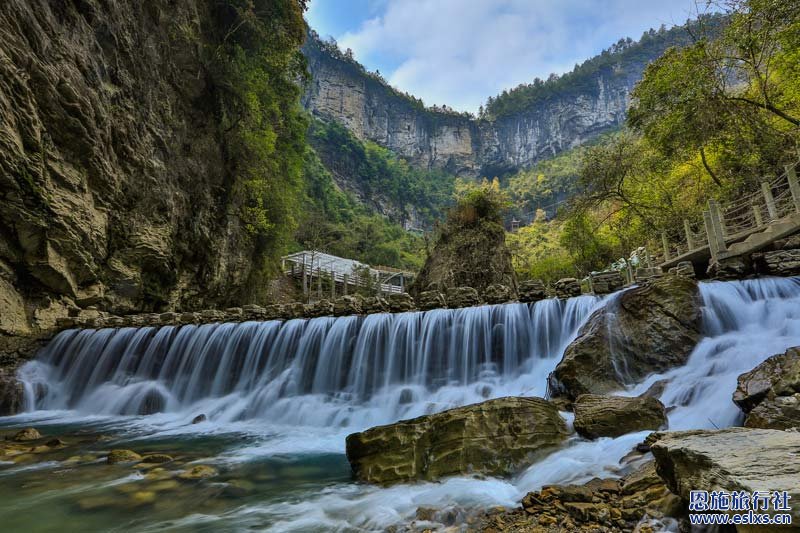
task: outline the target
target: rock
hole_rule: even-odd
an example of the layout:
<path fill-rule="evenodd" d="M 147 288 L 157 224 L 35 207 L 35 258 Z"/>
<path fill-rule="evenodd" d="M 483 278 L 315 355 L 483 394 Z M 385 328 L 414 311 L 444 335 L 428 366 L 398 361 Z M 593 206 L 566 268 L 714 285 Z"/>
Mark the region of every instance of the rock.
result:
<path fill-rule="evenodd" d="M 483 298 L 488 304 L 499 304 L 509 302 L 513 300 L 514 296 L 509 286 L 498 284 L 493 284 L 484 289 Z"/>
<path fill-rule="evenodd" d="M 707 270 L 707 274 L 712 278 L 718 280 L 730 280 L 741 279 L 749 275 L 752 271 L 751 266 L 740 257 L 732 257 L 715 261 L 711 261 Z"/>
<path fill-rule="evenodd" d="M 222 322 L 226 319 L 225 314 L 221 311 L 214 309 L 208 309 L 200 312 L 201 320 L 205 323 Z"/>
<path fill-rule="evenodd" d="M 16 378 L 16 370 L 13 366 L 9 368 L 0 368 L 0 416 L 9 416 L 17 414 L 23 409 L 24 397 L 24 389 L 23 384 Z"/>
<path fill-rule="evenodd" d="M 569 298 L 581 295 L 582 292 L 580 282 L 575 278 L 562 278 L 555 282 L 554 289 L 557 297 L 562 298 Z"/>
<path fill-rule="evenodd" d="M 518 288 L 519 300 L 521 302 L 527 303 L 534 302 L 547 298 L 546 287 L 543 281 L 536 279 L 534 280 L 527 280 L 520 283 Z"/>
<path fill-rule="evenodd" d="M 574 424 L 575 430 L 582 436 L 593 439 L 600 437 L 615 437 L 629 433 L 646 430 L 656 430 L 667 424 L 667 420 L 663 404 L 657 399 L 650 397 L 635 397 L 607 396 L 591 394 L 582 394 L 576 400 L 573 406 L 575 415 Z"/>
<path fill-rule="evenodd" d="M 150 504 L 156 501 L 157 496 L 155 491 L 135 491 L 130 497 L 131 503 L 136 506 Z"/>
<path fill-rule="evenodd" d="M 207 421 L 207 416 L 204 414 L 200 414 L 193 418 L 191 424 L 196 424 Z"/>
<path fill-rule="evenodd" d="M 316 302 L 305 306 L 305 316 L 310 318 L 328 316 L 333 316 L 335 313 L 335 307 L 334 303 L 327 299 L 323 299 Z"/>
<path fill-rule="evenodd" d="M 492 475 L 509 475 L 535 458 L 552 450 L 565 439 L 567 432 L 565 423 L 554 406 L 541 398 L 507 397 L 488 401 L 378 427 L 349 435 L 346 440 L 347 457 L 357 479 L 386 485 L 415 479 L 434 480 L 449 475 L 478 473 Z"/>
<path fill-rule="evenodd" d="M 690 261 L 681 261 L 675 268 L 675 274 L 681 276 L 691 278 L 695 278 L 696 274 L 694 266 Z"/>
<path fill-rule="evenodd" d="M 417 306 L 421 310 L 441 309 L 446 308 L 446 303 L 444 295 L 437 290 L 422 291 L 416 298 Z"/>
<path fill-rule="evenodd" d="M 114 449 L 109 452 L 107 459 L 108 464 L 112 464 L 132 462 L 138 462 L 142 460 L 141 456 L 135 452 L 125 449 Z"/>
<path fill-rule="evenodd" d="M 67 442 L 65 442 L 59 438 L 53 438 L 45 443 L 46 446 L 51 448 L 65 446 Z"/>
<path fill-rule="evenodd" d="M 607 294 L 621 289 L 625 284 L 625 280 L 620 272 L 616 270 L 612 270 L 591 274 L 592 289 L 595 294 Z"/>
<path fill-rule="evenodd" d="M 394 313 L 407 312 L 412 311 L 416 308 L 416 304 L 412 297 L 407 293 L 395 293 L 387 296 L 386 300 L 388 303 L 389 311 Z"/>
<path fill-rule="evenodd" d="M 593 314 L 579 331 L 576 339 L 565 349 L 564 356 L 550 377 L 549 384 L 552 396 L 564 395 L 572 399 L 587 393 L 602 394 L 622 389 L 625 385 L 641 381 L 645 376 L 684 364 L 700 337 L 700 297 L 697 283 L 684 277 L 667 275 L 626 291 Z"/>
<path fill-rule="evenodd" d="M 284 311 L 286 318 L 293 319 L 304 318 L 306 310 L 304 304 L 299 302 L 293 302 L 295 303 L 286 304 L 284 307 Z"/>
<path fill-rule="evenodd" d="M 284 305 L 280 304 L 272 304 L 264 308 L 254 309 L 243 311 L 247 320 L 273 320 L 287 318 L 288 316 Z"/>
<path fill-rule="evenodd" d="M 166 312 L 159 315 L 159 320 L 160 324 L 165 325 L 170 325 L 174 324 L 178 321 L 179 317 L 178 313 L 170 312 Z"/>
<path fill-rule="evenodd" d="M 200 320 L 200 316 L 198 313 L 190 312 L 185 312 L 180 315 L 179 319 L 182 324 L 197 324 Z"/>
<path fill-rule="evenodd" d="M 461 308 L 475 306 L 481 304 L 481 300 L 477 290 L 471 287 L 457 287 L 448 290 L 446 298 L 448 306 L 451 308 Z"/>
<path fill-rule="evenodd" d="M 164 454 L 160 454 L 156 453 L 154 454 L 149 454 L 141 457 L 141 462 L 143 463 L 158 464 L 170 462 L 174 460 L 171 456 Z"/>
<path fill-rule="evenodd" d="M 336 316 L 358 315 L 363 313 L 362 305 L 363 301 L 362 297 L 355 295 L 344 295 L 346 296 L 341 296 L 335 299 L 333 303 L 333 314 Z"/>
<path fill-rule="evenodd" d="M 800 248 L 800 233 L 799 233 L 787 238 L 774 241 L 773 246 L 776 249 L 793 249 Z"/>
<path fill-rule="evenodd" d="M 23 442 L 37 440 L 42 438 L 41 434 L 35 428 L 29 427 L 21 430 L 16 433 L 12 438 L 13 441 L 18 442 Z"/>
<path fill-rule="evenodd" d="M 763 402 L 750 411 L 746 418 L 744 423 L 745 427 L 754 428 L 777 429 L 782 430 L 800 427 L 800 393 L 796 393 L 788 396 L 779 396 L 767 401 Z"/>
<path fill-rule="evenodd" d="M 739 376 L 737 382 L 737 388 L 733 395 L 733 400 L 747 415 L 744 426 L 759 428 L 786 429 L 800 426 L 800 407 L 797 402 L 800 398 L 800 347 L 788 348 L 785 353 L 773 355 L 752 370 Z"/>
<path fill-rule="evenodd" d="M 416 295 L 425 290 L 438 290 L 449 293 L 451 289 L 458 287 L 472 287 L 482 294 L 491 285 L 500 284 L 511 288 L 512 293 L 516 293 L 516 276 L 505 240 L 506 233 L 501 218 L 486 212 L 481 212 L 481 206 L 464 205 L 453 210 L 441 226 L 437 239 L 429 253 L 423 266 L 410 287 L 410 291 Z M 456 307 L 450 300 L 448 295 L 447 304 L 451 307 Z"/>
<path fill-rule="evenodd" d="M 180 479 L 189 481 L 200 480 L 216 476 L 219 472 L 214 468 L 207 465 L 196 465 L 185 471 L 178 476 Z"/>
<path fill-rule="evenodd" d="M 542 533 L 571 532 L 606 532 L 635 531 L 638 523 L 646 516 L 677 516 L 682 512 L 681 499 L 672 494 L 657 474 L 654 461 L 650 460 L 620 479 L 603 479 L 595 478 L 582 485 L 546 485 L 539 491 L 530 492 L 522 498 L 520 509 L 487 513 L 476 529 L 486 531 L 504 531 Z"/>
<path fill-rule="evenodd" d="M 764 252 L 758 256 L 759 272 L 776 276 L 780 276 L 787 277 L 800 275 L 800 247 L 794 249 L 790 249 Z"/>
<path fill-rule="evenodd" d="M 800 433 L 765 429 L 730 428 L 711 431 L 703 430 L 663 433 L 656 434 L 651 448 L 657 462 L 657 472 L 673 493 L 688 501 L 690 490 L 712 491 L 716 490 L 753 492 L 758 491 L 787 491 L 791 497 L 790 502 L 800 501 L 800 462 L 796 458 L 800 445 Z M 800 520 L 800 506 L 790 504 L 793 522 Z"/>
<path fill-rule="evenodd" d="M 380 313 L 389 311 L 389 303 L 382 297 L 375 296 L 371 297 L 367 297 L 363 298 L 362 303 L 362 312 L 365 314 Z"/>
<path fill-rule="evenodd" d="M 265 318 L 272 318 L 265 316 L 268 314 L 266 309 L 264 307 L 254 304 L 247 304 L 242 306 L 242 314 L 246 320 L 257 320 Z M 268 306 L 271 308 L 280 307 L 278 304 L 273 306 Z"/>

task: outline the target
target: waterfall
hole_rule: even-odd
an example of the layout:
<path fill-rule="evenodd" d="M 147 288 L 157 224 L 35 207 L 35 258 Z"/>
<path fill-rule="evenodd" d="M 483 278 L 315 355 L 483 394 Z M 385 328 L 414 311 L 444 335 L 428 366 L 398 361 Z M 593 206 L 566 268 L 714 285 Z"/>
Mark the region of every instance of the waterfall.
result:
<path fill-rule="evenodd" d="M 600 300 L 590 295 L 566 300 L 549 299 L 532 304 L 509 304 L 450 310 L 278 321 L 88 330 L 70 330 L 59 333 L 37 357 L 20 370 L 29 410 L 73 410 L 83 414 L 144 415 L 160 412 L 195 414 L 205 412 L 212 420 L 229 421 L 263 419 L 276 424 L 360 428 L 510 394 L 545 394 L 545 375 L 555 366 L 564 348 Z"/>

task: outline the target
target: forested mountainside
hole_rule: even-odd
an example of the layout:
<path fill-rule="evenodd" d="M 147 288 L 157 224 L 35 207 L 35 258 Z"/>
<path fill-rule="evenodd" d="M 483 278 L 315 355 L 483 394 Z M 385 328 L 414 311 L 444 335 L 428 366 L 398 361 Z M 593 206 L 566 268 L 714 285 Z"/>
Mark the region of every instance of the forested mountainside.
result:
<path fill-rule="evenodd" d="M 65 2 L 45 0 L 8 0 L 0 14 L 0 270 L 1 332 L 23 332 L 34 322 L 43 327 L 72 308 L 96 305 L 119 312 L 214 305 L 259 298 L 265 289 L 264 274 L 274 266 L 293 231 L 293 212 L 302 189 L 301 176 L 307 122 L 299 105 L 298 77 L 304 75 L 304 61 L 298 50 L 304 38 L 303 3 L 292 0 L 275 1 L 139 0 Z"/>
<path fill-rule="evenodd" d="M 536 162 L 581 144 L 602 132 L 622 125 L 630 99 L 630 93 L 649 62 L 657 58 L 669 47 L 687 44 L 704 32 L 715 32 L 721 17 L 703 17 L 698 21 L 669 29 L 649 30 L 637 41 L 623 39 L 597 57 L 588 60 L 563 76 L 552 75 L 547 81 L 538 80 L 489 99 L 485 111 L 477 118 L 440 107 L 426 108 L 420 100 L 393 89 L 377 74 L 368 72 L 347 52 L 340 51 L 335 42 L 322 41 L 313 31 L 302 49 L 308 60 L 311 80 L 302 99 L 304 107 L 316 116 L 341 122 L 360 139 L 372 141 L 393 151 L 422 167 L 443 169 L 457 175 L 490 177 L 526 168 Z"/>

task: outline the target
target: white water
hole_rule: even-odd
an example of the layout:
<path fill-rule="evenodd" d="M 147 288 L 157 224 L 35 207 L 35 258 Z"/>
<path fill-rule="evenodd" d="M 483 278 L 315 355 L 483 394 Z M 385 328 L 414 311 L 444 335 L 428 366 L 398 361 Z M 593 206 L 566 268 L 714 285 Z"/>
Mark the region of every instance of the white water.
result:
<path fill-rule="evenodd" d="M 564 303 L 549 299 L 531 306 L 521 304 L 358 318 L 320 319 L 175 328 L 106 330 L 61 333 L 38 359 L 22 368 L 31 411 L 26 420 L 104 415 L 132 431 L 170 433 L 235 431 L 257 436 L 245 445 L 231 448 L 218 461 L 237 463 L 265 456 L 344 451 L 344 435 L 367 427 L 505 395 L 545 395 L 547 377 L 580 324 L 601 301 L 584 296 Z M 595 476 L 616 475 L 620 459 L 648 432 L 590 442 L 573 436 L 569 445 L 509 480 L 454 478 L 438 483 L 403 485 L 387 489 L 344 483 L 312 490 L 303 498 L 246 506 L 218 516 L 187 515 L 179 525 L 210 524 L 239 530 L 269 522 L 275 530 L 348 529 L 380 530 L 392 524 L 407 522 L 417 507 L 514 505 L 527 492 L 548 483 L 583 482 Z M 800 345 L 800 281 L 793 279 L 767 279 L 751 281 L 701 284 L 705 336 L 684 366 L 647 379 L 620 393 L 638 395 L 659 379 L 669 380 L 660 398 L 669 409 L 670 429 L 726 427 L 738 423 L 741 415 L 731 399 L 738 375 L 788 347 Z M 211 420 L 191 427 L 187 421 L 202 412 Z M 155 410 L 163 412 L 142 416 L 132 415 Z"/>

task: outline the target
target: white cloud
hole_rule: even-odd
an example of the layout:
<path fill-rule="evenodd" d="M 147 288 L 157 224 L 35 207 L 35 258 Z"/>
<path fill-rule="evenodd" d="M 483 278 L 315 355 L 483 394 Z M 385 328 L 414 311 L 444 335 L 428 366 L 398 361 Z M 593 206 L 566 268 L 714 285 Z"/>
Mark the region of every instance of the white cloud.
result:
<path fill-rule="evenodd" d="M 391 84 L 422 98 L 427 105 L 445 104 L 460 110 L 475 111 L 489 96 L 537 77 L 545 78 L 552 72 L 564 73 L 622 37 L 638 38 L 647 28 L 684 22 L 694 11 L 694 0 L 382 0 L 381 9 L 374 17 L 364 21 L 358 28 L 337 37 L 341 47 L 353 49 L 356 58 L 371 69 L 379 68 Z"/>

